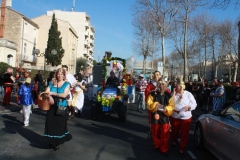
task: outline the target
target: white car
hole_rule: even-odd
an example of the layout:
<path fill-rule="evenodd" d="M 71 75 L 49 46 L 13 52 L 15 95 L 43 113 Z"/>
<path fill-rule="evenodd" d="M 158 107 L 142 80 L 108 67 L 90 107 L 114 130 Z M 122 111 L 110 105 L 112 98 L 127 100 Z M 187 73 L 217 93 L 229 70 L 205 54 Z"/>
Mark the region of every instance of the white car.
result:
<path fill-rule="evenodd" d="M 240 158 L 240 102 L 231 105 L 225 109 L 221 112 L 219 111 L 215 111 L 214 110 L 212 114 L 204 114 L 199 117 L 196 122 L 194 132 L 194 142 L 196 147 L 199 148 L 204 148 L 204 147 L 214 154 L 218 159 L 223 160 L 239 160 Z"/>

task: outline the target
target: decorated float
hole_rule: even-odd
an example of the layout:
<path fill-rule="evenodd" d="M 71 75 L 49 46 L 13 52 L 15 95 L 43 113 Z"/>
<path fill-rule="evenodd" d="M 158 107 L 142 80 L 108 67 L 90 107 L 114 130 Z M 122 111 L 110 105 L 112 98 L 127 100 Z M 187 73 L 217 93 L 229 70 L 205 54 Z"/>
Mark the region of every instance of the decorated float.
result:
<path fill-rule="evenodd" d="M 128 106 L 128 102 L 129 94 L 131 94 L 132 80 L 131 74 L 127 73 L 126 66 L 126 60 L 118 57 L 114 57 L 106 56 L 105 57 L 102 61 L 102 63 L 93 67 L 93 82 L 95 87 L 97 87 L 97 92 L 95 92 L 95 102 L 93 105 L 91 109 L 91 119 L 95 119 L 99 118 L 99 115 L 101 115 L 105 113 L 117 113 L 120 120 L 121 121 L 125 121 L 127 116 Z M 109 73 L 110 62 L 112 62 L 115 61 L 122 64 L 123 68 L 122 75 L 121 74 L 122 79 L 120 81 L 120 86 L 116 87 L 107 86 L 106 83 L 107 77 Z"/>

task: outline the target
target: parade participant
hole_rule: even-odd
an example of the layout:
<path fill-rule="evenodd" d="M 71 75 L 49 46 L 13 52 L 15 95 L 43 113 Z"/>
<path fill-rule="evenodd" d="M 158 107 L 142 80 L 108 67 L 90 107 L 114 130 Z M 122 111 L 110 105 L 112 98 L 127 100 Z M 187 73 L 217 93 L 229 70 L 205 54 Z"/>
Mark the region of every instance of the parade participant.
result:
<path fill-rule="evenodd" d="M 180 132 L 181 132 L 180 141 L 180 148 L 179 152 L 180 154 L 184 154 L 184 151 L 186 147 L 188 139 L 190 126 L 192 118 L 192 114 L 191 111 L 195 109 L 197 105 L 196 101 L 192 94 L 192 93 L 189 92 L 185 90 L 185 84 L 182 80 L 182 77 L 180 80 L 180 83 L 176 85 L 173 95 L 174 103 L 174 111 L 172 115 L 171 121 L 172 131 L 172 142 L 173 140 L 172 146 L 176 146 L 177 141 L 179 133 Z"/>
<path fill-rule="evenodd" d="M 223 82 L 222 81 L 218 81 L 218 86 L 214 92 L 210 93 L 210 96 L 213 97 L 213 106 L 212 111 L 221 110 L 222 110 L 222 108 L 224 105 L 226 101 L 226 95 L 225 90 L 223 84 Z"/>
<path fill-rule="evenodd" d="M 15 81 L 15 79 L 13 75 L 13 70 L 12 68 L 8 68 L 4 75 L 3 76 L 4 92 L 5 93 L 2 104 L 5 105 L 9 105 L 10 103 L 11 96 L 13 85 L 13 84 Z"/>
<path fill-rule="evenodd" d="M 235 103 L 235 102 L 239 101 L 240 97 L 240 89 L 239 82 L 236 81 L 232 83 L 233 89 L 232 94 L 230 96 L 230 101 L 231 103 Z"/>
<path fill-rule="evenodd" d="M 83 93 L 85 89 L 85 80 L 81 80 L 83 81 L 78 81 L 75 85 L 74 92 L 73 96 L 72 105 L 75 109 L 75 115 L 77 115 L 76 117 L 80 118 L 82 115 L 84 100 L 84 93 Z"/>
<path fill-rule="evenodd" d="M 145 97 L 147 102 L 148 95 L 153 92 L 155 92 L 156 87 L 157 83 L 161 80 L 161 76 L 162 77 L 160 72 L 159 71 L 155 71 L 154 74 L 154 76 L 152 82 L 148 84 L 146 89 L 145 90 Z"/>
<path fill-rule="evenodd" d="M 33 85 L 31 85 L 31 80 L 30 78 L 26 78 L 25 83 L 20 86 L 20 88 L 18 92 L 18 94 L 20 98 L 20 103 L 22 106 L 23 120 L 24 126 L 29 126 L 29 121 L 31 110 L 31 105 L 33 104 L 33 100 L 32 95 Z"/>
<path fill-rule="evenodd" d="M 137 99 L 137 110 L 138 112 L 141 108 L 144 111 L 146 107 L 145 106 L 145 90 L 148 84 L 146 80 L 145 81 L 144 76 L 145 75 L 141 74 L 140 73 L 139 78 L 136 83 L 136 93 L 138 98 Z"/>
<path fill-rule="evenodd" d="M 39 84 L 38 85 L 37 89 L 38 95 L 41 91 L 41 87 L 43 83 L 43 80 L 42 71 L 38 71 L 38 74 L 35 75 L 35 83 Z"/>
<path fill-rule="evenodd" d="M 1 99 L 5 98 L 4 97 L 4 77 L 3 79 L 4 72 L 0 74 L 0 87 L 1 95 Z"/>
<path fill-rule="evenodd" d="M 113 63 L 112 70 L 115 74 L 115 75 L 119 80 L 120 82 L 122 78 L 123 65 L 121 63 L 114 61 Z"/>
<path fill-rule="evenodd" d="M 148 84 L 146 89 L 145 90 L 145 99 L 147 102 L 148 96 L 150 93 L 155 93 L 156 86 L 157 84 L 161 79 L 161 77 L 162 77 L 160 72 L 159 71 L 155 71 L 154 74 L 153 78 L 151 82 L 151 83 Z M 149 124 L 150 124 L 151 116 L 150 111 L 148 115 L 149 120 Z"/>
<path fill-rule="evenodd" d="M 66 79 L 70 84 L 70 88 L 69 97 L 67 98 L 69 110 L 70 110 L 71 114 L 70 118 L 74 118 L 75 116 L 75 110 L 73 106 L 72 105 L 72 93 L 74 93 L 74 88 L 77 81 L 73 75 L 69 73 L 68 72 L 68 66 L 66 65 L 62 65 L 62 70 L 63 68 L 66 72 Z"/>
<path fill-rule="evenodd" d="M 65 80 L 66 78 L 66 73 L 64 69 L 60 68 L 56 71 L 55 77 L 56 79 L 52 82 L 49 83 L 49 85 L 46 90 L 47 95 L 50 99 L 54 99 L 54 101 L 47 112 L 46 119 L 44 135 L 42 139 L 43 142 L 49 144 L 49 146 L 55 150 L 55 151 L 60 149 L 59 145 L 63 143 L 72 139 L 72 135 L 69 132 L 67 128 L 67 121 L 68 117 L 67 113 L 67 109 L 64 110 L 66 114 L 62 115 L 58 115 L 57 116 L 56 111 L 58 107 L 59 106 L 67 108 L 68 107 L 68 103 L 66 99 L 70 91 L 70 83 Z"/>
<path fill-rule="evenodd" d="M 112 70 L 110 73 L 110 77 L 107 79 L 106 84 L 106 85 L 116 87 L 120 85 L 119 80 L 115 75 L 115 74 Z"/>
<path fill-rule="evenodd" d="M 156 94 L 151 94 L 148 96 L 147 105 L 148 108 L 151 113 L 151 128 L 152 128 L 151 132 L 153 143 L 154 148 L 158 150 L 160 149 L 160 152 L 167 156 L 169 148 L 170 133 L 169 116 L 171 116 L 173 112 L 174 106 L 173 107 L 173 102 L 169 103 L 169 100 L 171 96 L 165 89 L 167 85 L 165 81 L 160 81 L 157 85 L 157 89 Z"/>
<path fill-rule="evenodd" d="M 85 74 L 86 82 L 85 87 L 87 88 L 88 94 L 88 99 L 89 101 L 93 101 L 94 100 L 93 91 L 93 75 L 86 70 L 85 69 Z"/>

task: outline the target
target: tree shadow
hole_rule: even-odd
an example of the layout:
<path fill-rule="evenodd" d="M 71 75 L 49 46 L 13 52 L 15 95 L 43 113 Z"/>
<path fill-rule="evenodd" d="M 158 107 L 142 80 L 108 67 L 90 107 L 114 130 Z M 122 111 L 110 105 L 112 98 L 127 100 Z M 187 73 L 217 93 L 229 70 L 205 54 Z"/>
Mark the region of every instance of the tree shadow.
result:
<path fill-rule="evenodd" d="M 7 115 L 1 116 L 6 119 L 3 122 L 5 126 L 6 127 L 1 129 L 7 133 L 12 134 L 17 134 L 17 133 L 30 142 L 30 146 L 41 149 L 49 149 L 49 146 L 46 144 L 42 143 L 41 139 L 42 137 L 42 136 L 36 133 L 29 129 L 29 127 L 23 127 L 22 125 L 23 123 L 16 119 L 16 117 L 11 116 Z"/>
<path fill-rule="evenodd" d="M 78 127 L 80 127 L 93 133 L 101 136 L 102 135 L 116 140 L 124 141 L 130 144 L 131 144 L 131 148 L 133 151 L 136 158 L 133 159 L 140 159 L 138 160 L 145 159 L 149 159 L 149 154 L 152 158 L 152 156 L 156 156 L 160 154 L 159 153 L 155 153 L 155 155 L 143 152 L 141 151 L 146 150 L 146 146 L 150 146 L 148 148 L 149 151 L 145 151 L 148 152 L 152 152 L 152 145 L 150 140 L 149 142 L 149 139 L 138 136 L 135 134 L 130 133 L 116 128 L 106 126 L 102 126 L 95 123 L 90 124 L 92 125 L 88 125 L 74 124 Z M 105 150 L 106 146 L 105 142 L 102 147 L 100 147 L 95 156 L 95 158 L 96 160 L 101 159 L 101 154 L 105 152 L 102 151 Z M 127 160 L 132 160 L 133 158 L 128 157 Z"/>

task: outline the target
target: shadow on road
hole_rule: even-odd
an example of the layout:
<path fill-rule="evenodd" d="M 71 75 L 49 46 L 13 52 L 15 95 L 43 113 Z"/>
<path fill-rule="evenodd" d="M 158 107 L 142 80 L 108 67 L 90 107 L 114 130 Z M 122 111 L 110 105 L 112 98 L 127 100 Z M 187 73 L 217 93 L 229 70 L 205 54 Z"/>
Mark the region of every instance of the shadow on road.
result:
<path fill-rule="evenodd" d="M 135 134 L 124 131 L 120 129 L 110 127 L 106 126 L 99 125 L 93 122 L 91 125 L 85 126 L 87 125 L 76 124 L 77 127 L 81 127 L 82 128 L 98 135 L 101 135 L 112 138 L 113 139 L 126 142 L 130 144 L 131 144 L 131 151 L 132 149 L 136 158 L 133 159 L 152 159 L 150 158 L 154 155 L 148 153 L 150 151 L 142 152 L 142 150 L 146 150 L 146 146 L 148 146 L 149 150 L 152 150 L 152 145 L 150 140 L 142 137 Z M 95 156 L 95 160 L 97 160 L 101 159 L 101 153 L 104 153 L 106 146 L 110 144 L 103 143 L 102 145 Z M 128 160 L 132 160 L 132 158 L 130 157 L 126 159 Z M 101 143 L 100 141 L 102 140 L 99 140 L 100 144 Z M 158 154 L 160 153 L 156 153 L 154 154 Z"/>
<path fill-rule="evenodd" d="M 10 134 L 17 134 L 17 133 L 30 142 L 30 146 L 41 149 L 49 149 L 48 145 L 45 144 L 40 141 L 42 140 L 40 140 L 42 136 L 32 131 L 32 130 L 22 126 L 22 122 L 21 122 L 15 118 L 17 117 L 15 117 L 7 115 L 1 116 L 7 120 L 5 120 L 3 121 L 5 126 L 5 128 L 2 128 L 2 130 Z"/>

